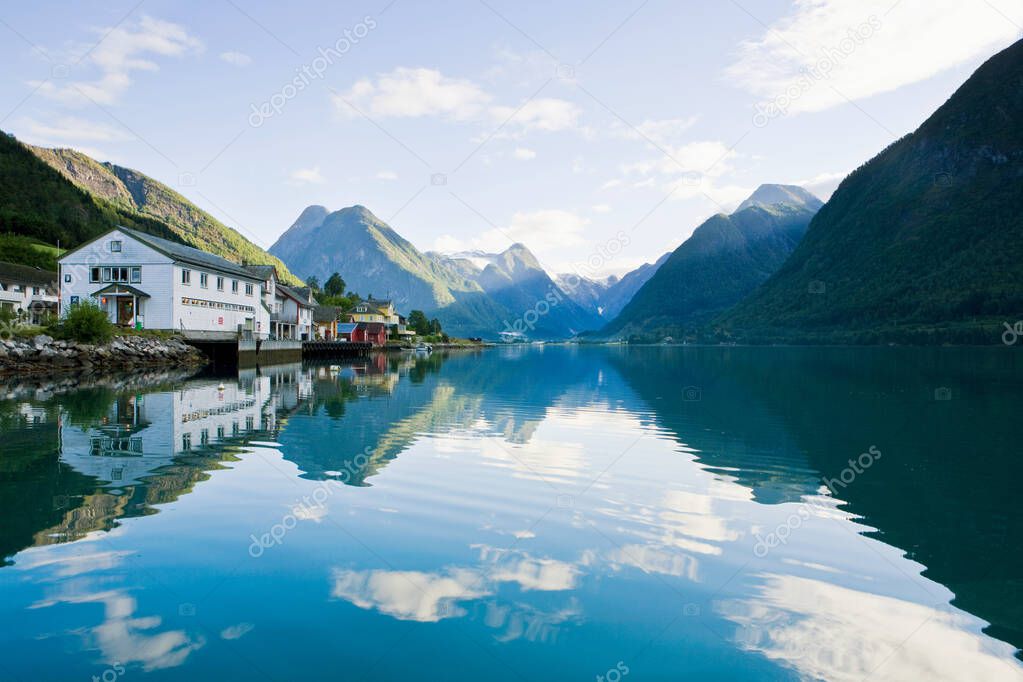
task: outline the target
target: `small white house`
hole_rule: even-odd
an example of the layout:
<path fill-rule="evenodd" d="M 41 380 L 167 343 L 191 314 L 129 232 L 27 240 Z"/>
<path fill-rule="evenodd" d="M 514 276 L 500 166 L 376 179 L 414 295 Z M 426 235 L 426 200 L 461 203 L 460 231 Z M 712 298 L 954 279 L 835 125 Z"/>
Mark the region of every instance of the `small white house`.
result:
<path fill-rule="evenodd" d="M 278 338 L 292 338 L 311 341 L 314 337 L 314 313 L 317 303 L 310 288 L 297 288 L 278 284 L 276 288 L 278 313 L 277 320 L 280 331 Z"/>
<path fill-rule="evenodd" d="M 45 315 L 56 313 L 58 300 L 57 287 L 57 273 L 25 265 L 0 262 L 0 309 L 14 313 L 33 324 L 39 324 L 44 321 Z"/>
<path fill-rule="evenodd" d="M 198 249 L 130 229 L 119 227 L 82 245 L 59 259 L 60 308 L 63 315 L 70 306 L 89 299 L 105 310 L 113 323 L 123 326 L 178 331 L 193 339 L 231 339 L 239 336 L 268 337 L 270 329 L 270 310 L 264 302 L 264 279 L 240 265 Z"/>

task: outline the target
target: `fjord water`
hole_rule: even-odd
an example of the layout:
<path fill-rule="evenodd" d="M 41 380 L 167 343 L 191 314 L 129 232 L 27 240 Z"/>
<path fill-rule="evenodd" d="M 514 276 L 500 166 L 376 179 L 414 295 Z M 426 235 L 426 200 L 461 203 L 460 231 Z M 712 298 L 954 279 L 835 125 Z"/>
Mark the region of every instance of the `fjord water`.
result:
<path fill-rule="evenodd" d="M 0 393 L 0 680 L 513 680 L 864 680 L 1023 680 L 1017 649 L 1023 642 L 1023 516 L 1015 493 L 1023 473 L 1022 366 L 1012 349 L 860 349 L 547 346 L 375 358 L 349 366 L 278 366 L 225 379 L 151 375 L 100 381 L 65 392 L 11 384 Z"/>

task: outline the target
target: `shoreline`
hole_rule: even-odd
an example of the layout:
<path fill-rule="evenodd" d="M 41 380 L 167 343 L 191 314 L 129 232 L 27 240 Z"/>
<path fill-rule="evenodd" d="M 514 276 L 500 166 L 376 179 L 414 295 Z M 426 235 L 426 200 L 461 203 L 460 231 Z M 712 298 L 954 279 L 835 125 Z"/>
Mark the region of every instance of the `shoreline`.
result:
<path fill-rule="evenodd" d="M 0 342 L 0 379 L 27 377 L 39 378 L 71 374 L 87 376 L 152 368 L 188 369 L 197 370 L 209 363 L 208 359 L 197 349 L 176 338 L 165 339 L 131 335 L 114 337 L 110 342 L 98 345 L 59 340 L 44 334 L 39 334 L 31 338 L 19 339 L 5 339 Z"/>

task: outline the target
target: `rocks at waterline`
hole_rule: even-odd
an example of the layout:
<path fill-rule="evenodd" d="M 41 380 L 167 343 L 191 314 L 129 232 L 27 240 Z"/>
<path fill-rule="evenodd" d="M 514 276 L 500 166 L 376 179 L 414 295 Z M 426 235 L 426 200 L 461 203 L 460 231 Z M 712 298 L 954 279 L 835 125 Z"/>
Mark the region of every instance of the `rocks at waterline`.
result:
<path fill-rule="evenodd" d="M 119 336 L 106 344 L 94 345 L 54 339 L 43 334 L 27 339 L 0 339 L 0 375 L 28 373 L 35 374 L 89 370 L 104 371 L 161 365 L 196 367 L 206 363 L 206 359 L 198 350 L 178 339 L 172 338 L 165 339 L 140 336 Z"/>

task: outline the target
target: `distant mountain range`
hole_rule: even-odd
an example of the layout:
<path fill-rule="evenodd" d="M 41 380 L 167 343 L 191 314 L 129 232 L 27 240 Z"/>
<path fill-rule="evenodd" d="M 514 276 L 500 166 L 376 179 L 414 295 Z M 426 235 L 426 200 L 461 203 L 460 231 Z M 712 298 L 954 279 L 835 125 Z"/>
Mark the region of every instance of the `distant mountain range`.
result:
<path fill-rule="evenodd" d="M 101 163 L 82 153 L 71 149 L 49 149 L 25 144 L 8 135 L 0 133 L 0 231 L 24 235 L 67 248 L 91 239 L 116 225 L 122 225 L 194 246 L 237 262 L 274 263 L 285 282 L 299 283 L 281 262 L 234 230 L 226 226 L 167 186 L 139 172 L 109 163 Z"/>
<path fill-rule="evenodd" d="M 394 300 L 398 309 L 407 312 L 417 308 L 440 320 L 446 331 L 457 335 L 496 338 L 501 331 L 520 331 L 530 338 L 569 338 L 600 323 L 579 306 L 557 286 L 526 247 L 516 243 L 500 254 L 476 253 L 451 256 L 419 250 L 362 205 L 331 212 L 321 206 L 308 206 L 269 251 L 283 260 L 293 270 L 323 280 L 338 271 L 352 292 Z"/>
<path fill-rule="evenodd" d="M 923 343 L 964 342 L 998 343 L 1004 324 L 1023 319 L 1023 44 L 1022 40 L 986 61 L 944 104 L 913 133 L 902 138 L 847 177 L 811 223 L 804 238 L 786 262 L 762 287 L 714 324 L 737 339 L 756 341 L 818 341 L 840 343 L 919 342 Z"/>
<path fill-rule="evenodd" d="M 715 316 L 740 301 L 779 268 L 796 246 L 816 212 L 823 204 L 818 198 L 800 187 L 781 185 L 761 185 L 732 215 L 718 214 L 705 221 L 672 253 L 632 298 L 617 317 L 600 331 L 599 336 L 658 340 L 667 336 L 681 337 L 694 333 Z"/>

